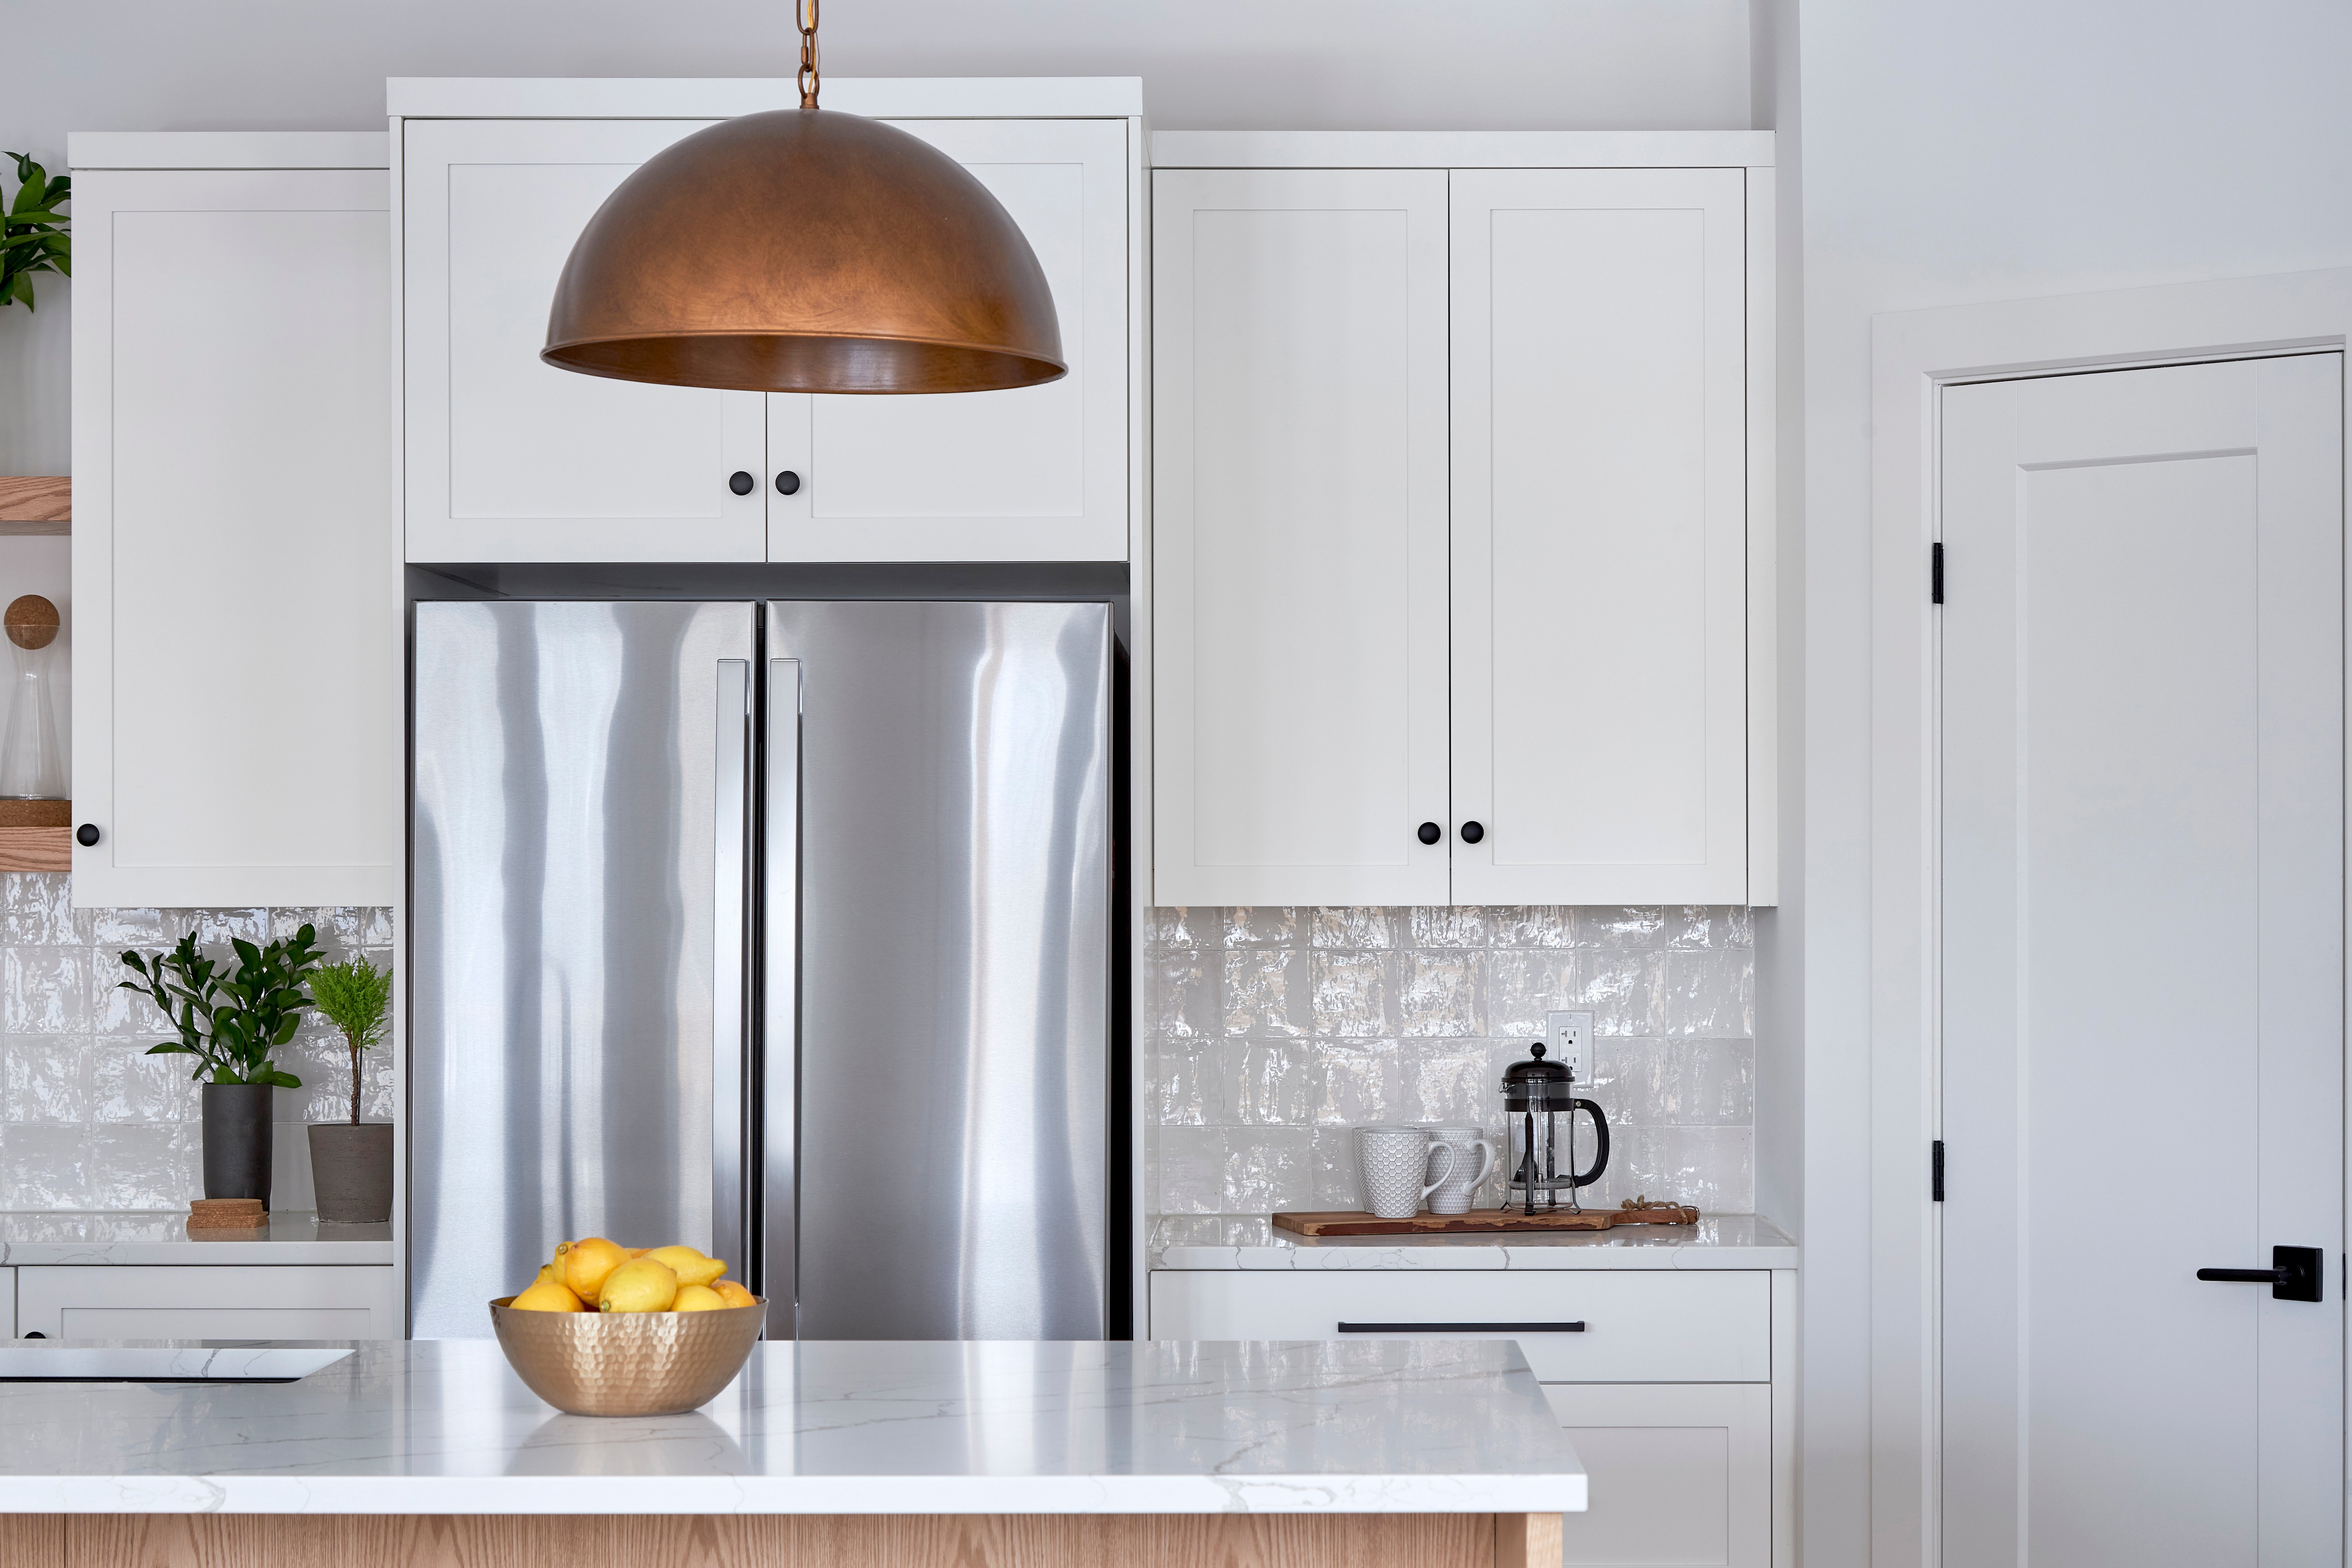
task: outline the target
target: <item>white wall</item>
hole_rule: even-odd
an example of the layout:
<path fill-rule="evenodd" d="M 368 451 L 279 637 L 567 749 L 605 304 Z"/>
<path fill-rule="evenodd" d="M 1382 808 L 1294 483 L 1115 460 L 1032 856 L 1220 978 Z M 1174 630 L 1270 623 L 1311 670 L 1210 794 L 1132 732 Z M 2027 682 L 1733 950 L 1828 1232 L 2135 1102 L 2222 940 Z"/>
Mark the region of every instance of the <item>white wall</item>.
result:
<path fill-rule="evenodd" d="M 1848 1568 L 1868 1562 L 1916 1562 L 1916 1523 L 1868 1505 L 1868 1096 L 1869 342 L 1871 316 L 1887 310 L 2352 264 L 2352 100 L 2342 82 L 2352 51 L 2352 10 L 2338 0 L 2280 0 L 2223 7 L 2179 0 L 1978 0 L 1960 5 L 1803 0 L 1798 26 L 1802 101 L 1807 647 L 1803 869 L 1804 1128 L 1804 1540 L 1807 1568 Z"/>
<path fill-rule="evenodd" d="M 1749 123 L 1748 0 L 1280 0 L 1271 5 L 1206 5 L 1189 0 L 837 0 L 824 8 L 824 68 L 841 76 L 1141 74 L 1153 122 L 1165 128 L 1742 128 Z M 382 126 L 385 76 L 750 76 L 790 74 L 798 54 L 789 0 L 405 0 L 360 5 L 299 0 L 26 0 L 10 6 L 0 54 L 10 74 L 0 101 L 0 149 L 28 150 L 58 168 L 68 130 L 351 129 Z M 60 473 L 68 468 L 66 284 L 49 279 L 37 314 L 0 309 L 0 473 Z"/>

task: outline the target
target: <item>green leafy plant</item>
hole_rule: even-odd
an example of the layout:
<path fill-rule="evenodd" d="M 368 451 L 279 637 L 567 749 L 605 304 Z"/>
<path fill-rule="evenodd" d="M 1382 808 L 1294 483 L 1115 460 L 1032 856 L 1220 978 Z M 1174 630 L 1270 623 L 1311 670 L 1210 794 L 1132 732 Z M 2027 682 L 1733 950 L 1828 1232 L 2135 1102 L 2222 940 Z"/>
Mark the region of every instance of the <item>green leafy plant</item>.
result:
<path fill-rule="evenodd" d="M 232 942 L 237 967 L 223 978 L 216 963 L 202 953 L 192 932 L 169 952 L 123 952 L 121 961 L 142 978 L 120 983 L 119 988 L 147 993 L 172 1024 L 180 1038 L 151 1047 L 147 1054 L 189 1054 L 200 1058 L 191 1078 L 218 1084 L 261 1084 L 299 1088 L 300 1079 L 277 1067 L 271 1054 L 292 1038 L 310 1001 L 302 984 L 323 962 L 312 925 L 304 924 L 294 937 L 260 946 L 240 938 Z"/>
<path fill-rule="evenodd" d="M 71 276 L 69 218 L 57 209 L 69 198 L 70 176 L 49 177 L 41 164 L 24 153 L 0 153 L 0 156 L 15 158 L 19 187 L 0 219 L 0 308 L 20 300 L 30 311 L 34 307 L 33 273 L 47 271 Z"/>
<path fill-rule="evenodd" d="M 391 977 L 388 971 L 380 971 L 362 957 L 320 967 L 310 978 L 310 989 L 317 1009 L 343 1033 L 351 1056 L 351 1124 L 361 1123 L 361 1053 L 382 1041 L 388 1025 Z"/>

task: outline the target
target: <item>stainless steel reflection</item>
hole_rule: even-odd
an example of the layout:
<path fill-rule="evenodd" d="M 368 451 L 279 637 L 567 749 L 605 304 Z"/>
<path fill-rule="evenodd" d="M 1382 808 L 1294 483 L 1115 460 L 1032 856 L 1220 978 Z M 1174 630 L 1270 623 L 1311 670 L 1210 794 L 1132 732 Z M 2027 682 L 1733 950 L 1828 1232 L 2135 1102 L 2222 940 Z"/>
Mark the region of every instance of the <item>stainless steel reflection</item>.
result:
<path fill-rule="evenodd" d="M 750 1067 L 748 1020 L 749 963 L 749 903 L 753 742 L 750 659 L 719 659 L 714 744 L 714 855 L 712 1024 L 710 1036 L 712 1102 L 711 1253 L 734 1264 L 740 1279 L 748 1274 L 750 1259 L 745 1151 L 748 1143 L 746 1081 Z"/>
<path fill-rule="evenodd" d="M 488 1335 L 487 1301 L 526 1282 L 561 1238 L 593 1234 L 712 1243 L 714 913 L 719 907 L 718 668 L 756 656 L 754 607 L 743 604 L 423 603 L 415 607 L 410 1286 L 411 1332 L 421 1337 Z"/>
<path fill-rule="evenodd" d="M 796 1212 L 799 885 L 801 729 L 801 668 L 797 660 L 773 658 L 768 665 L 763 839 L 763 1013 L 761 1095 L 762 1115 L 762 1243 L 759 1292 L 768 1300 L 768 1337 L 794 1338 L 797 1289 L 795 1219 Z"/>
<path fill-rule="evenodd" d="M 1110 642 L 1103 605 L 803 603 L 769 606 L 769 652 L 799 661 L 801 676 L 797 1331 L 819 1339 L 1100 1338 L 1106 1326 L 1106 1148 L 1109 971 Z M 772 1080 L 780 1065 L 772 1033 L 764 1052 Z"/>

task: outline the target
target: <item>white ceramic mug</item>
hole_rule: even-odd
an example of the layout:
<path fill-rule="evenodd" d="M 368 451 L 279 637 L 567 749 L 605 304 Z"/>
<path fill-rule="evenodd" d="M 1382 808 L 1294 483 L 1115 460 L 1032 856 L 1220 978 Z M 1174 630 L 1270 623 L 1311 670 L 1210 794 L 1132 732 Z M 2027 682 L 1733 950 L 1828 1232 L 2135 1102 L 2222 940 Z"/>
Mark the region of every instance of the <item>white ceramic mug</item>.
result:
<path fill-rule="evenodd" d="M 1442 1148 L 1452 1155 L 1446 1173 L 1430 1193 L 1429 1212 L 1437 1215 L 1463 1215 L 1470 1211 L 1475 1188 L 1489 1175 L 1496 1156 L 1495 1142 L 1479 1128 L 1468 1125 L 1431 1125 L 1424 1130 L 1430 1134 L 1432 1154 Z"/>
<path fill-rule="evenodd" d="M 1443 1146 L 1445 1160 L 1437 1180 L 1423 1184 L 1430 1162 L 1431 1140 L 1427 1129 L 1413 1126 L 1381 1125 L 1355 1129 L 1360 1179 L 1368 1208 L 1377 1217 L 1391 1219 L 1410 1218 L 1418 1212 L 1422 1200 L 1451 1176 L 1456 1156 L 1451 1148 Z"/>

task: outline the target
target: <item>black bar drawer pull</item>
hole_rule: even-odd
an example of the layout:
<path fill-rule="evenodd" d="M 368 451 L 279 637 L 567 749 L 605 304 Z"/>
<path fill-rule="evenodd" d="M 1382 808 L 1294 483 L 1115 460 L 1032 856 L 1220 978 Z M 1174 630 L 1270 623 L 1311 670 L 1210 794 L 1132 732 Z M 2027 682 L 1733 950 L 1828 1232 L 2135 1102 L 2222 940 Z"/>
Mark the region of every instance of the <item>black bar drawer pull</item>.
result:
<path fill-rule="evenodd" d="M 1345 1333 L 1517 1332 L 1584 1332 L 1585 1321 L 1580 1321 L 1541 1322 L 1376 1322 L 1363 1323 L 1338 1322 L 1337 1332 Z"/>

